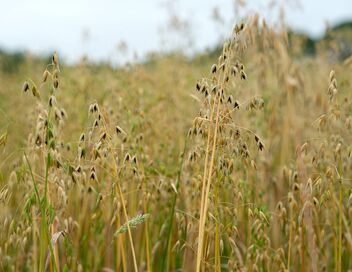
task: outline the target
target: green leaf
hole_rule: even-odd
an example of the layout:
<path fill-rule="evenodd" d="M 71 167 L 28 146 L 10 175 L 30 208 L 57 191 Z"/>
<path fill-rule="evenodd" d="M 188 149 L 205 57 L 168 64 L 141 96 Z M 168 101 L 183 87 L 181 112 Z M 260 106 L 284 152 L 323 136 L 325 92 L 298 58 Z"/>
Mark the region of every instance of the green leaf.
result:
<path fill-rule="evenodd" d="M 0 136 L 0 146 L 5 146 L 7 142 L 7 131 L 1 135 Z"/>
<path fill-rule="evenodd" d="M 114 237 L 119 236 L 117 235 L 125 232 L 128 230 L 128 226 L 127 228 L 128 224 L 130 228 L 135 228 L 140 224 L 144 222 L 150 215 L 148 214 L 143 214 L 145 215 L 140 214 L 135 217 L 129 220 L 128 223 L 123 224 L 114 234 Z"/>
<path fill-rule="evenodd" d="M 55 215 L 55 211 L 52 205 L 50 205 L 47 210 L 48 222 L 49 225 L 52 224 L 53 220 L 54 222 Z"/>

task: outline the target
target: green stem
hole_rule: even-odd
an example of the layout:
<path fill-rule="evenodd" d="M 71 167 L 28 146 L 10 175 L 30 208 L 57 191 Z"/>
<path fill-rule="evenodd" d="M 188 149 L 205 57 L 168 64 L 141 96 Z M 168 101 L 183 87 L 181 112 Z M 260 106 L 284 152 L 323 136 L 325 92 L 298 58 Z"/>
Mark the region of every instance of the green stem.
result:
<path fill-rule="evenodd" d="M 170 215 L 168 219 L 168 226 L 167 237 L 166 250 L 164 250 L 164 253 L 162 259 L 162 271 L 169 271 L 169 259 L 171 247 L 171 240 L 173 221 L 175 212 L 175 208 L 177 200 L 178 193 L 180 185 L 181 174 L 184 161 L 185 153 L 187 149 L 187 135 L 186 138 L 180 164 L 177 176 L 176 184 L 175 185 L 177 193 L 174 194 L 172 201 L 171 211 Z"/>
<path fill-rule="evenodd" d="M 339 184 L 339 222 L 338 241 L 338 272 L 340 272 L 342 268 L 342 215 L 343 211 L 342 204 L 342 182 L 340 179 Z"/>

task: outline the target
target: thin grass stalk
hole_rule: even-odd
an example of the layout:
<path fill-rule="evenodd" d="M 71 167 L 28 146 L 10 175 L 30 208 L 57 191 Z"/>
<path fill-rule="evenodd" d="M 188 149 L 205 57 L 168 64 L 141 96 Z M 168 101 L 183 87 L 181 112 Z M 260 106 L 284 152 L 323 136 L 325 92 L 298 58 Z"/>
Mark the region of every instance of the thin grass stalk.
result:
<path fill-rule="evenodd" d="M 136 258 L 135 250 L 134 248 L 132 236 L 130 227 L 128 221 L 129 223 L 129 221 L 126 208 L 124 199 L 120 185 L 117 180 L 116 185 L 117 191 L 120 198 L 123 211 L 127 227 L 129 240 L 130 242 L 132 254 L 133 261 L 134 267 L 134 271 L 138 272 L 138 268 Z"/>
<path fill-rule="evenodd" d="M 220 246 L 220 235 L 219 218 L 219 211 L 216 207 L 217 214 L 216 215 L 216 220 L 215 225 L 216 223 L 215 236 L 215 271 L 220 272 L 221 270 L 221 265 Z M 218 182 L 216 186 L 215 199 L 216 201 L 215 206 L 218 207 L 219 203 L 218 199 L 219 197 L 219 186 Z"/>
<path fill-rule="evenodd" d="M 304 251 L 305 247 L 304 238 L 305 240 L 304 235 L 304 230 L 305 232 L 304 227 L 305 229 L 303 220 L 302 218 L 301 223 L 301 270 L 299 271 L 304 272 L 305 270 L 305 255 Z"/>
<path fill-rule="evenodd" d="M 171 248 L 171 240 L 173 221 L 174 217 L 177 198 L 180 186 L 181 175 L 184 162 L 184 159 L 187 148 L 187 138 L 186 136 L 180 163 L 179 169 L 177 175 L 176 183 L 175 185 L 177 193 L 175 192 L 174 196 L 173 197 L 170 215 L 168 220 L 169 224 L 167 234 L 167 250 L 165 254 L 164 252 L 162 267 L 165 271 L 169 271 L 169 259 Z M 166 262 L 165 264 L 165 260 L 166 258 Z"/>
<path fill-rule="evenodd" d="M 121 188 L 118 178 L 119 174 L 116 160 L 114 160 L 113 166 L 116 183 L 116 187 L 115 188 L 120 198 L 124 216 L 125 218 L 127 228 L 128 236 L 131 248 L 134 270 L 136 272 L 138 272 L 138 267 L 137 263 L 135 250 L 132 236 L 131 229 L 129 223 L 128 213 L 127 212 L 125 202 Z M 104 120 L 103 124 L 106 131 L 108 130 L 105 122 Z M 128 269 L 126 265 L 124 265 L 124 269 Z M 125 254 L 124 251 L 123 254 Z M 123 258 L 126 259 L 126 257 Z M 130 198 L 132 197 L 131 195 Z"/>
<path fill-rule="evenodd" d="M 33 230 L 32 230 L 33 248 L 33 271 L 37 271 L 38 269 L 38 252 L 37 238 L 36 233 L 38 228 L 35 216 L 35 211 L 33 206 L 32 208 L 32 212 L 31 210 L 32 216 L 33 225 L 32 223 Z"/>
<path fill-rule="evenodd" d="M 340 272 L 341 272 L 342 268 L 342 218 L 343 214 L 342 199 L 342 182 L 340 179 L 339 184 L 339 222 L 338 241 L 338 267 L 337 271 Z"/>
<path fill-rule="evenodd" d="M 119 235 L 117 246 L 117 255 L 118 260 L 117 265 L 117 271 L 121 270 L 120 269 L 120 262 L 122 262 L 122 271 L 127 271 L 127 265 L 125 249 L 123 245 L 124 245 L 124 237 L 123 235 Z M 121 223 L 120 218 L 120 216 L 117 221 L 117 229 L 118 229 Z M 120 251 L 121 255 L 118 254 Z"/>
<path fill-rule="evenodd" d="M 146 258 L 147 264 L 147 270 L 148 272 L 152 272 L 152 268 L 150 252 L 150 248 L 149 233 L 149 223 L 147 219 L 144 223 L 145 241 Z M 148 205 L 146 199 L 143 199 L 143 204 L 144 214 L 147 214 L 148 212 Z M 145 186 L 145 181 L 144 184 Z"/>
<path fill-rule="evenodd" d="M 216 120 L 214 132 L 214 136 L 212 150 L 209 169 L 208 173 L 207 184 L 205 193 L 204 198 L 204 207 L 203 209 L 201 218 L 199 236 L 200 240 L 198 241 L 198 245 L 197 262 L 196 271 L 198 272 L 200 271 L 200 267 L 202 256 L 202 251 L 204 234 L 204 230 L 206 221 L 206 217 L 208 205 L 208 198 L 210 189 L 212 172 L 214 163 L 216 149 L 217 135 L 219 119 L 220 105 L 220 97 L 219 95 L 217 99 L 215 99 L 217 102 Z"/>
<path fill-rule="evenodd" d="M 147 266 L 147 270 L 148 272 L 152 272 L 152 266 L 150 253 L 150 249 L 149 232 L 149 223 L 147 219 L 145 223 L 144 222 L 145 228 L 144 227 L 145 235 L 145 245 Z M 146 214 L 147 209 L 147 205 L 145 204 L 144 209 Z"/>
<path fill-rule="evenodd" d="M 293 227 L 293 223 L 292 208 L 290 208 L 290 214 L 289 221 L 290 219 L 289 226 L 289 237 L 288 246 L 287 267 L 288 271 L 290 271 L 291 259 L 291 253 L 292 243 Z"/>
<path fill-rule="evenodd" d="M 206 185 L 206 178 L 208 169 L 207 169 L 209 158 L 209 151 L 211 143 L 211 131 L 213 120 L 216 99 L 214 99 L 213 104 L 211 110 L 210 121 L 208 131 L 207 142 L 205 158 L 204 169 L 202 183 L 202 193 L 201 198 L 200 215 L 199 224 L 198 239 L 197 258 L 196 263 L 197 261 L 196 268 L 197 266 L 196 271 L 199 271 L 200 267 L 200 260 L 202 253 L 202 246 L 199 244 L 202 238 L 201 237 L 201 230 L 202 226 L 201 224 L 203 216 L 204 204 L 205 193 Z"/>

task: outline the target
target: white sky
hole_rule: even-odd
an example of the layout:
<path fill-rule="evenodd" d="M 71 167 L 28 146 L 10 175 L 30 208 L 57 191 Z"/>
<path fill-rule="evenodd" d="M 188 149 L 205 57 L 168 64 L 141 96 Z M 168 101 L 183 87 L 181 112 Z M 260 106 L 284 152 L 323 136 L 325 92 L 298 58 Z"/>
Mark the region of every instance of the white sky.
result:
<path fill-rule="evenodd" d="M 214 45 L 220 37 L 229 33 L 234 21 L 240 17 L 235 15 L 233 0 L 183 0 L 171 1 L 177 15 L 188 20 L 191 26 L 188 31 L 180 36 L 175 36 L 166 31 L 169 15 L 165 0 L 40 0 L 0 0 L 0 48 L 11 50 L 27 50 L 36 54 L 47 53 L 57 50 L 66 60 L 75 61 L 85 54 L 92 60 L 110 60 L 117 62 L 132 58 L 134 51 L 140 56 L 151 50 L 165 50 L 178 45 L 185 47 L 187 35 L 192 36 L 194 43 L 192 49 L 202 49 Z M 288 24 L 294 28 L 308 33 L 316 37 L 323 34 L 327 21 L 332 24 L 347 19 L 352 19 L 352 0 L 297 0 L 286 0 L 285 16 Z M 278 7 L 284 0 L 251 0 L 241 12 L 241 16 L 253 11 L 258 11 L 270 21 L 275 21 L 278 17 Z M 223 26 L 217 25 L 211 20 L 213 7 L 218 7 L 220 15 L 226 20 Z M 127 52 L 123 53 L 117 51 L 117 45 L 122 41 L 126 42 L 128 46 Z M 268 8 L 270 2 L 278 3 L 273 11 Z M 167 44 L 162 43 L 163 39 Z"/>

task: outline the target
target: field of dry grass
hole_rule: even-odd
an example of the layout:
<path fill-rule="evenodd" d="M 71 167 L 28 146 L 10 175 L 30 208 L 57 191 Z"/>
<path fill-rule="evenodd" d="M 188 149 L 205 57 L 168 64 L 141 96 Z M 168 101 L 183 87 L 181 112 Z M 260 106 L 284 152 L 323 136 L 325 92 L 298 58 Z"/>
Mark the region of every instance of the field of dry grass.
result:
<path fill-rule="evenodd" d="M 47 64 L 28 57 L 16 73 L 0 72 L 0 271 L 335 271 L 350 271 L 352 267 L 352 140 L 351 58 L 340 61 L 334 57 L 340 45 L 333 39 L 318 45 L 315 56 L 307 56 L 302 50 L 300 37 L 271 29 L 256 16 L 237 24 L 217 57 L 202 55 L 190 60 L 179 55 L 159 56 L 145 63 L 125 66 L 118 69 L 84 63 L 71 66 L 61 62 L 56 52 Z"/>

